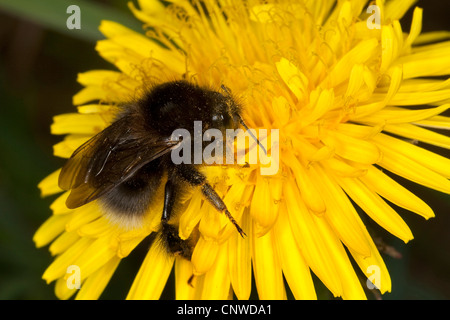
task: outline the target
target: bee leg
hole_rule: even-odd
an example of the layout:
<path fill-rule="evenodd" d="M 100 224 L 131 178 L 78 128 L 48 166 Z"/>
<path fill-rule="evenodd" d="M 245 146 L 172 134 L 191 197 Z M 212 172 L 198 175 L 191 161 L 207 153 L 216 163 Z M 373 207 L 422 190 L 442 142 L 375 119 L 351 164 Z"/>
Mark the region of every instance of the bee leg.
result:
<path fill-rule="evenodd" d="M 188 243 L 180 238 L 178 232 L 178 227 L 168 223 L 173 212 L 176 201 L 177 190 L 174 183 L 169 179 L 165 186 L 165 191 L 163 213 L 161 218 L 162 230 L 162 239 L 170 252 L 176 255 L 181 256 L 190 261 L 192 254 L 192 249 Z"/>
<path fill-rule="evenodd" d="M 206 182 L 201 186 L 202 192 L 203 194 L 210 203 L 219 211 L 224 213 L 231 222 L 236 228 L 239 233 L 243 238 L 247 235 L 245 233 L 236 221 L 228 210 L 224 202 L 208 182 Z"/>
<path fill-rule="evenodd" d="M 163 210 L 162 218 L 161 218 L 163 223 L 167 223 L 168 222 L 173 211 L 173 209 L 175 202 L 175 195 L 176 191 L 173 182 L 169 179 L 166 184 L 165 187 L 164 205 Z"/>
<path fill-rule="evenodd" d="M 182 164 L 176 166 L 176 173 L 179 177 L 193 186 L 197 186 L 201 187 L 202 192 L 205 198 L 219 211 L 224 213 L 237 230 L 242 237 L 246 235 L 242 229 L 233 217 L 227 208 L 225 204 L 221 198 L 208 182 L 205 176 L 200 172 L 193 166 Z"/>

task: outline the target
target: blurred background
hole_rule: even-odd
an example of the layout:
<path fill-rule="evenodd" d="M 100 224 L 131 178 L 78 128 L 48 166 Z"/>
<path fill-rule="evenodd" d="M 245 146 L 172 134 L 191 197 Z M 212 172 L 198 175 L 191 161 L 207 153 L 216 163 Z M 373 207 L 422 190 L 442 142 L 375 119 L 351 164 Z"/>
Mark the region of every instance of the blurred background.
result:
<path fill-rule="evenodd" d="M 112 69 L 113 67 L 101 59 L 94 49 L 96 41 L 103 38 L 97 29 L 101 19 L 114 20 L 136 30 L 142 30 L 140 23 L 129 12 L 126 1 L 14 0 L 0 0 L 0 299 L 55 299 L 54 284 L 47 285 L 40 277 L 53 259 L 46 248 L 36 249 L 32 240 L 34 232 L 51 214 L 49 206 L 55 197 L 41 199 L 37 185 L 43 178 L 60 167 L 65 161 L 52 156 L 52 146 L 61 140 L 61 136 L 52 136 L 49 129 L 54 115 L 76 111 L 72 104 L 72 96 L 82 88 L 76 81 L 77 73 L 95 69 Z M 393 283 L 393 293 L 382 295 L 382 299 L 450 299 L 450 196 L 402 181 L 404 185 L 411 189 L 423 199 L 435 210 L 436 218 L 427 221 L 409 212 L 398 210 L 413 232 L 415 239 L 406 245 L 373 225 L 369 225 L 383 240 L 386 245 L 393 248 L 402 258 L 384 255 Z M 423 0 L 416 3 L 424 9 L 423 31 L 450 30 L 450 7 L 448 2 L 436 0 Z M 119 267 L 116 278 L 106 290 L 102 298 L 121 299 L 125 297 L 137 266 Z M 72 3 L 81 7 L 81 30 L 68 30 L 65 21 L 71 15 L 65 12 Z M 316 280 L 319 298 L 331 298 L 330 293 Z M 409 30 L 411 10 L 401 23 L 405 30 Z M 448 150 L 434 148 L 433 151 L 449 156 Z M 162 297 L 170 297 L 172 293 L 167 289 Z M 378 297 L 369 292 L 368 297 L 373 299 Z"/>

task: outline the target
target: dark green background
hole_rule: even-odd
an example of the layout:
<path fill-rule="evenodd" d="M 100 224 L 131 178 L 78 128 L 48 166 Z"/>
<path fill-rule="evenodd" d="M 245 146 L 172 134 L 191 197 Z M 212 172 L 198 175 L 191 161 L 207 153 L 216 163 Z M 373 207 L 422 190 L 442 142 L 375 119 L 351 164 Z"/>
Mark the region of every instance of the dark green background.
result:
<path fill-rule="evenodd" d="M 54 299 L 53 284 L 47 286 L 40 276 L 52 260 L 47 248 L 36 249 L 32 241 L 33 232 L 51 215 L 49 205 L 55 197 L 41 199 L 37 187 L 38 182 L 62 165 L 63 161 L 52 156 L 52 146 L 63 138 L 50 135 L 49 128 L 54 115 L 74 111 L 71 98 L 81 87 L 76 82 L 77 73 L 94 69 L 113 69 L 110 65 L 103 61 L 94 50 L 95 41 L 102 37 L 96 29 L 101 19 L 109 19 L 122 22 L 139 31 L 141 25 L 131 16 L 125 1 L 74 1 L 56 0 L 10 1 L 0 0 L 0 211 L 0 299 Z M 384 295 L 382 299 L 450 299 L 450 197 L 403 181 L 410 188 L 428 202 L 436 213 L 436 218 L 427 221 L 409 212 L 398 210 L 412 229 L 415 239 L 406 245 L 374 226 L 373 232 L 383 237 L 385 242 L 395 247 L 402 255 L 402 259 L 385 257 L 393 282 L 393 293 Z M 142 253 L 132 255 L 127 263 L 120 267 L 103 298 L 118 299 L 124 298 L 139 263 Z M 450 29 L 449 5 L 442 2 L 426 0 L 418 3 L 424 10 L 424 31 Z M 65 23 L 68 16 L 66 9 L 69 4 L 78 4 L 81 9 L 81 30 L 68 30 Z M 317 281 L 317 289 L 320 298 L 331 298 L 326 289 Z M 173 295 L 169 287 L 164 293 L 164 297 L 169 298 Z M 411 15 L 410 11 L 404 21 L 404 25 L 408 26 Z M 448 151 L 433 149 L 448 157 Z M 368 298 L 376 298 L 369 291 Z M 145 252 L 145 245 L 141 251 Z"/>

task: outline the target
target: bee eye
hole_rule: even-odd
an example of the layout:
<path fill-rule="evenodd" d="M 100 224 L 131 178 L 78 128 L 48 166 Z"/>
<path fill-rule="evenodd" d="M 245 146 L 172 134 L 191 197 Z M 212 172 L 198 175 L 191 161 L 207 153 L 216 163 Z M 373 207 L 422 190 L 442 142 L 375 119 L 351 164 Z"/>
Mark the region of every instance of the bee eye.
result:
<path fill-rule="evenodd" d="M 216 114 L 212 116 L 212 121 L 215 122 L 220 122 L 218 121 L 222 122 L 224 120 L 224 116 L 221 114 Z"/>

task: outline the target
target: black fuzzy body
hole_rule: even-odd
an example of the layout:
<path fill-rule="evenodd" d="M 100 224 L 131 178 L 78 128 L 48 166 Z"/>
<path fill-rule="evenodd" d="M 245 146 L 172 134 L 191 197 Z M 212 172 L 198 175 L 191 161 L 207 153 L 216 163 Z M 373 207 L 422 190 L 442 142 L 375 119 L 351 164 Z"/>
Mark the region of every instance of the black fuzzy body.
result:
<path fill-rule="evenodd" d="M 231 114 L 235 111 L 229 109 L 233 107 L 237 108 L 229 96 L 191 84 L 185 81 L 163 83 L 152 90 L 139 102 L 145 122 L 152 130 L 156 130 L 162 137 L 170 137 L 173 131 L 180 128 L 188 130 L 194 136 L 194 121 L 202 121 L 204 129 L 213 128 L 222 129 L 234 127 L 233 120 Z"/>
<path fill-rule="evenodd" d="M 180 196 L 186 187 L 200 187 L 206 199 L 220 212 L 225 212 L 241 234 L 243 233 L 228 211 L 225 205 L 199 169 L 200 164 L 175 164 L 171 161 L 170 152 L 180 142 L 173 140 L 172 133 L 177 129 L 185 129 L 194 137 L 194 121 L 202 121 L 202 133 L 211 127 L 225 132 L 228 128 L 237 128 L 243 121 L 240 115 L 240 109 L 226 90 L 222 93 L 204 88 L 184 81 L 175 81 L 161 84 L 152 88 L 137 102 L 124 105 L 116 120 L 108 127 L 77 149 L 62 170 L 59 181 L 60 187 L 72 191 L 66 203 L 69 208 L 75 208 L 98 199 L 113 220 L 120 221 L 135 221 L 143 218 L 156 198 L 156 194 L 164 182 L 164 207 L 161 217 L 161 236 L 169 252 L 190 259 L 192 243 L 179 239 L 177 228 L 173 223 L 172 219 L 176 212 Z"/>

